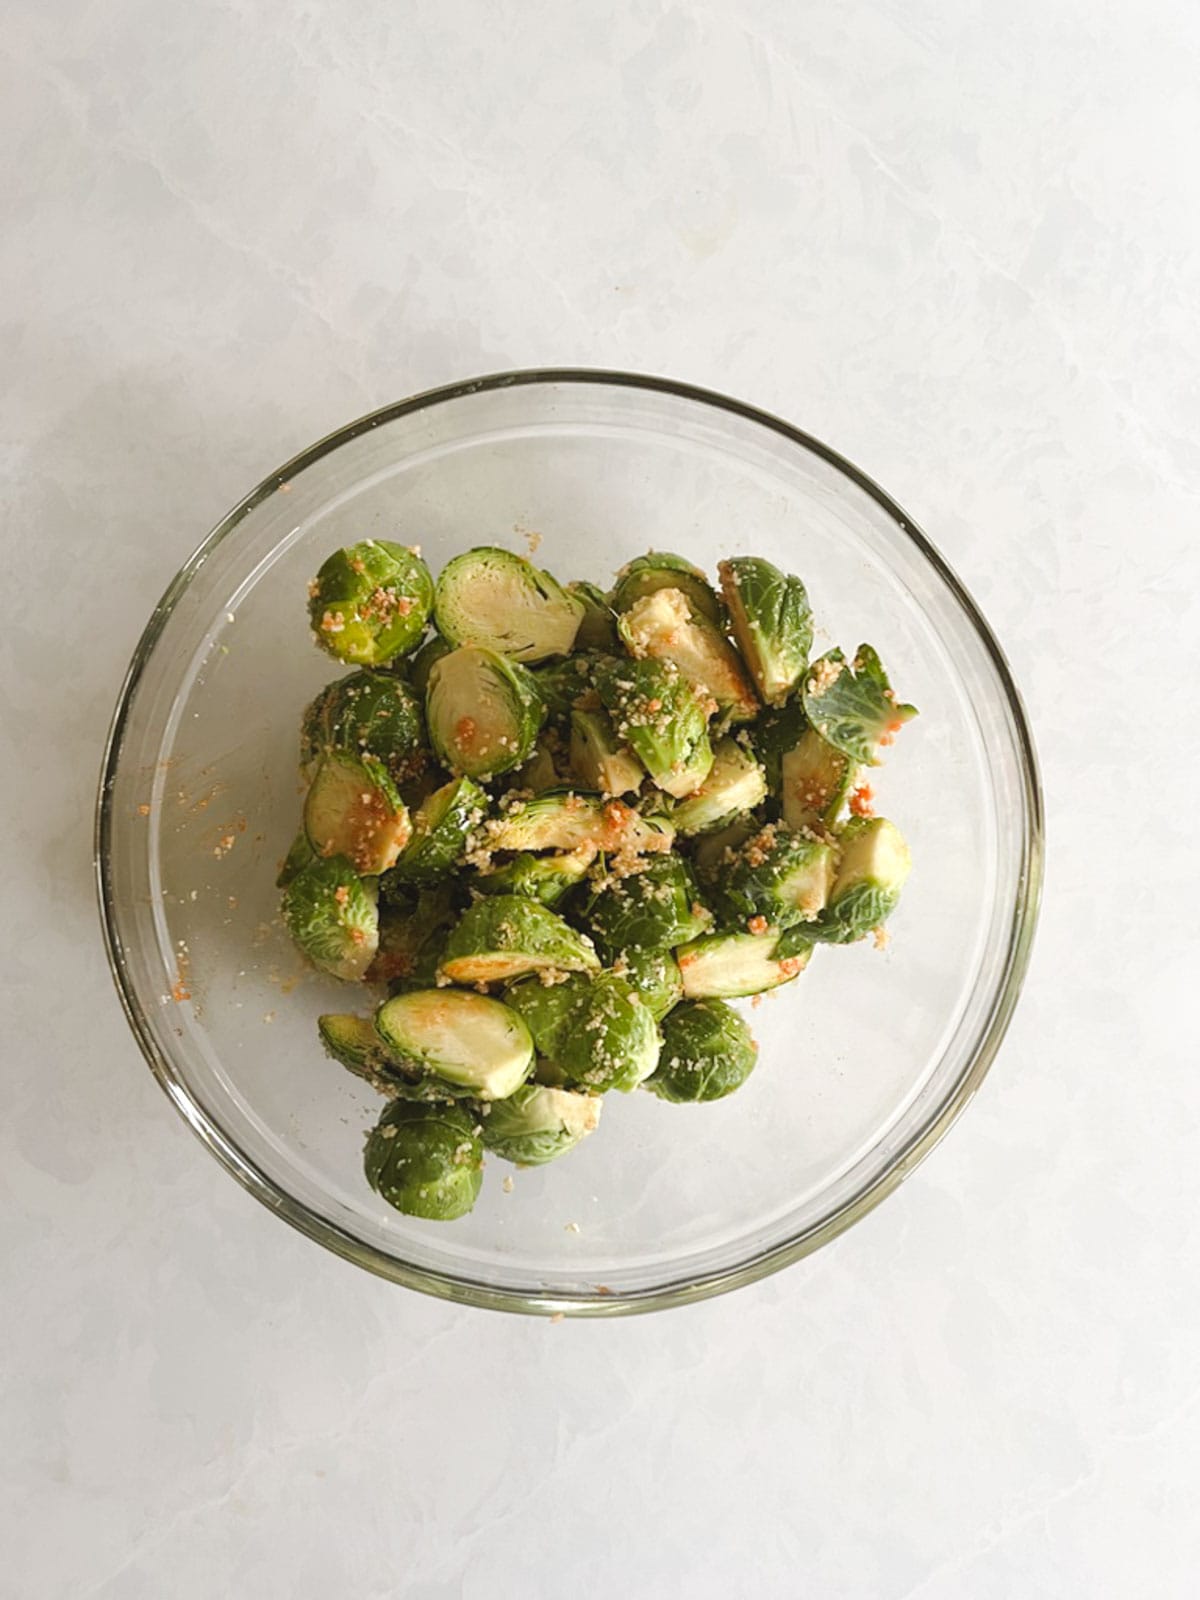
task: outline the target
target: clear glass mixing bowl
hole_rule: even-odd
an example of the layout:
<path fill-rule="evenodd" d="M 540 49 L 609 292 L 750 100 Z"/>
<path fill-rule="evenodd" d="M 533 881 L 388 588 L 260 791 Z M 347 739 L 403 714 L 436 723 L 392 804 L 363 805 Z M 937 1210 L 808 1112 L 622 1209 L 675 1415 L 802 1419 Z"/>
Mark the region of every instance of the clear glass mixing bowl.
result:
<path fill-rule="evenodd" d="M 1020 701 L 1002 654 L 973 601 L 918 529 L 884 492 L 833 451 L 779 420 L 716 394 L 649 377 L 583 370 L 504 373 L 425 394 L 370 415 L 315 445 L 255 490 L 221 522 L 172 583 L 146 627 L 119 698 L 104 763 L 97 822 L 96 864 L 109 960 L 134 1034 L 163 1088 L 208 1147 L 253 1194 L 310 1237 L 386 1278 L 449 1298 L 510 1310 L 607 1314 L 670 1306 L 747 1283 L 816 1249 L 874 1206 L 932 1148 L 966 1104 L 993 1059 L 1017 998 L 1036 921 L 1042 846 L 1037 762 Z M 922 717 L 902 735 L 876 785 L 882 808 L 909 836 L 916 864 L 884 955 L 867 946 L 818 952 L 807 973 L 750 1012 L 761 1049 L 759 1067 L 739 1095 L 713 1105 L 673 1106 L 643 1094 L 608 1096 L 601 1130 L 563 1162 L 500 1182 L 508 1167 L 491 1161 L 474 1214 L 450 1225 L 399 1216 L 368 1190 L 360 1163 L 364 1134 L 381 1106 L 371 1091 L 323 1056 L 313 1027 L 318 1012 L 346 1008 L 346 988 L 305 968 L 276 921 L 275 871 L 298 823 L 297 726 L 301 708 L 337 667 L 307 641 L 305 584 L 329 549 L 370 535 L 420 544 L 433 569 L 472 543 L 530 547 L 555 575 L 599 580 L 650 546 L 678 551 L 710 569 L 727 553 L 758 553 L 805 577 L 819 622 L 818 647 L 871 640 Z"/>

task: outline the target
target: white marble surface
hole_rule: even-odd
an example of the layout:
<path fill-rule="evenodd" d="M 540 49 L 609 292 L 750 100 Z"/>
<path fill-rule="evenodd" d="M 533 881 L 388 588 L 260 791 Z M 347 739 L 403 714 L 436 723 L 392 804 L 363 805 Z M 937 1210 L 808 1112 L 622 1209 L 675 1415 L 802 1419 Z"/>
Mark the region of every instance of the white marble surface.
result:
<path fill-rule="evenodd" d="M 13 0 L 0 31 L 0 471 L 3 475 L 4 1003 L 2 1110 L 4 1373 L 0 1596 L 141 1600 L 633 1596 L 933 1600 L 1194 1595 L 1200 1563 L 1197 1218 L 1200 1184 L 1195 835 L 1198 644 L 1200 12 L 1190 0 L 908 0 L 532 3 L 310 0 L 294 5 Z M 240 1191 L 174 1117 L 127 1036 L 101 954 L 90 880 L 90 810 L 104 727 L 129 650 L 164 583 L 225 507 L 295 449 L 364 409 L 462 374 L 533 363 L 626 365 L 712 384 L 777 410 L 839 446 L 898 494 L 973 587 L 1009 650 L 1041 740 L 1051 849 L 1043 929 L 1024 1003 L 983 1094 L 946 1144 L 884 1208 L 813 1260 L 740 1295 L 655 1319 L 565 1326 L 452 1309 L 371 1280 L 291 1233 Z"/>

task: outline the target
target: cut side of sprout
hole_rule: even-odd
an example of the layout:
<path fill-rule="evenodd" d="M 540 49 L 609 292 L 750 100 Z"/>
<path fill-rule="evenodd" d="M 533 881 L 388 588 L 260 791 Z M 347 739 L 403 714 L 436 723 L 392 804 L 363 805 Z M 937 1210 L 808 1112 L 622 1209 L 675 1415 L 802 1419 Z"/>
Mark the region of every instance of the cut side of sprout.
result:
<path fill-rule="evenodd" d="M 677 588 L 663 588 L 641 598 L 619 620 L 619 632 L 633 658 L 649 657 L 671 662 L 700 695 L 709 695 L 732 722 L 751 721 L 759 709 L 753 686 L 736 651 L 707 617 L 694 615 L 684 594 Z"/>
<path fill-rule="evenodd" d="M 532 663 L 571 652 L 585 610 L 583 602 L 562 589 L 554 579 L 517 554 L 495 547 L 479 547 L 457 556 L 447 564 L 437 582 L 434 605 L 438 629 L 445 638 L 458 645 L 478 644 L 524 662 Z"/>
<path fill-rule="evenodd" d="M 767 793 L 766 777 L 762 767 L 737 739 L 726 737 L 715 746 L 713 764 L 700 787 L 673 809 L 672 817 L 677 833 L 684 835 L 702 834 L 721 827 L 734 817 L 759 805 Z"/>
<path fill-rule="evenodd" d="M 531 755 L 544 715 L 544 707 L 532 676 L 520 665 L 485 647 L 465 646 L 437 659 L 430 671 L 427 693 L 427 723 L 431 743 L 440 760 L 453 771 L 482 781 L 521 765 Z"/>
<path fill-rule="evenodd" d="M 411 836 L 411 822 L 405 806 L 382 764 L 368 757 L 360 759 L 344 752 L 331 752 L 322 759 L 309 790 L 304 811 L 305 832 L 315 853 L 321 857 L 345 856 L 362 876 L 377 876 L 392 867 Z"/>
<path fill-rule="evenodd" d="M 399 995 L 383 1003 L 376 1016 L 376 1027 L 385 1046 L 411 1069 L 427 1072 L 482 1099 L 501 1099 L 515 1091 L 532 1069 L 534 1051 L 529 1032 L 521 1018 L 497 1000 L 467 992 L 435 989 Z"/>
<path fill-rule="evenodd" d="M 811 950 L 804 948 L 789 956 L 779 956 L 776 952 L 778 929 L 769 929 L 762 935 L 734 932 L 705 936 L 679 948 L 676 953 L 685 996 L 690 999 L 747 997 L 776 988 L 799 975 L 807 963 Z"/>

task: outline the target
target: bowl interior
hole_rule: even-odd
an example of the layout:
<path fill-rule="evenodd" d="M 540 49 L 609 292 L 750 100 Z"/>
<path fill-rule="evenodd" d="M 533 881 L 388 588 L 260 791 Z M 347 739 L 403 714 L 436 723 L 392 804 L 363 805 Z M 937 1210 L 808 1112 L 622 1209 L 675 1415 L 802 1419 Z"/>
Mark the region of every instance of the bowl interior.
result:
<path fill-rule="evenodd" d="M 1031 928 L 1036 872 L 1036 791 L 1026 733 L 1001 661 L 961 593 L 885 499 L 820 449 L 748 412 L 669 387 L 563 375 L 464 387 L 394 409 L 313 450 L 232 514 L 179 578 L 148 629 L 116 727 L 102 817 L 102 867 L 110 936 L 127 1007 L 155 1068 L 189 1119 L 245 1182 L 323 1241 L 401 1280 L 493 1304 L 614 1308 L 667 1301 L 733 1283 L 820 1241 L 892 1184 L 960 1105 L 990 1058 L 1013 998 Z M 420 544 L 432 568 L 476 542 L 530 551 L 557 576 L 608 583 L 617 565 L 653 546 L 678 551 L 710 570 L 726 553 L 758 553 L 805 577 L 819 624 L 817 648 L 875 643 L 900 693 L 922 710 L 875 777 L 877 805 L 908 834 L 916 864 L 887 949 L 819 950 L 803 977 L 748 1011 L 761 1047 L 759 1068 L 739 1095 L 715 1105 L 676 1108 L 644 1095 L 607 1097 L 601 1130 L 563 1162 L 501 1182 L 511 1168 L 492 1160 L 475 1213 L 449 1226 L 400 1217 L 368 1190 L 360 1166 L 363 1139 L 382 1102 L 323 1055 L 314 1031 L 320 1010 L 355 1008 L 363 994 L 307 970 L 279 926 L 274 874 L 298 824 L 297 727 L 302 706 L 339 668 L 308 642 L 304 586 L 330 548 L 371 535 Z"/>

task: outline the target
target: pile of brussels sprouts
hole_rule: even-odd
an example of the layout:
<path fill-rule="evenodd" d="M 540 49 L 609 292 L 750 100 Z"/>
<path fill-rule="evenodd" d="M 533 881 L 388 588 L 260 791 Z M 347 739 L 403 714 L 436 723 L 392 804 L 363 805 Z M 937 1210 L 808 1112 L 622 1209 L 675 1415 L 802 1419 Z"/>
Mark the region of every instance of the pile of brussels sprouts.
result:
<path fill-rule="evenodd" d="M 835 648 L 811 662 L 812 618 L 804 583 L 756 557 L 721 561 L 719 593 L 686 559 L 654 551 L 626 565 L 610 593 L 582 581 L 562 586 L 527 560 L 500 548 L 474 548 L 452 559 L 435 582 L 416 549 L 371 539 L 333 553 L 310 585 L 310 624 L 321 648 L 355 669 L 323 690 L 302 716 L 301 767 L 308 786 L 302 828 L 280 872 L 283 919 L 300 950 L 323 971 L 387 991 L 371 1015 L 322 1015 L 317 1026 L 327 1052 L 389 1100 L 366 1145 L 369 1183 L 402 1213 L 449 1221 L 470 1211 L 481 1185 L 484 1150 L 524 1167 L 562 1156 L 598 1125 L 604 1093 L 642 1088 L 675 1103 L 719 1100 L 746 1082 L 758 1053 L 745 1019 L 727 1003 L 795 980 L 818 944 L 847 944 L 881 932 L 910 869 L 909 850 L 894 824 L 873 815 L 863 775 L 915 708 L 897 702 L 875 650 L 863 643 L 851 659 Z"/>

